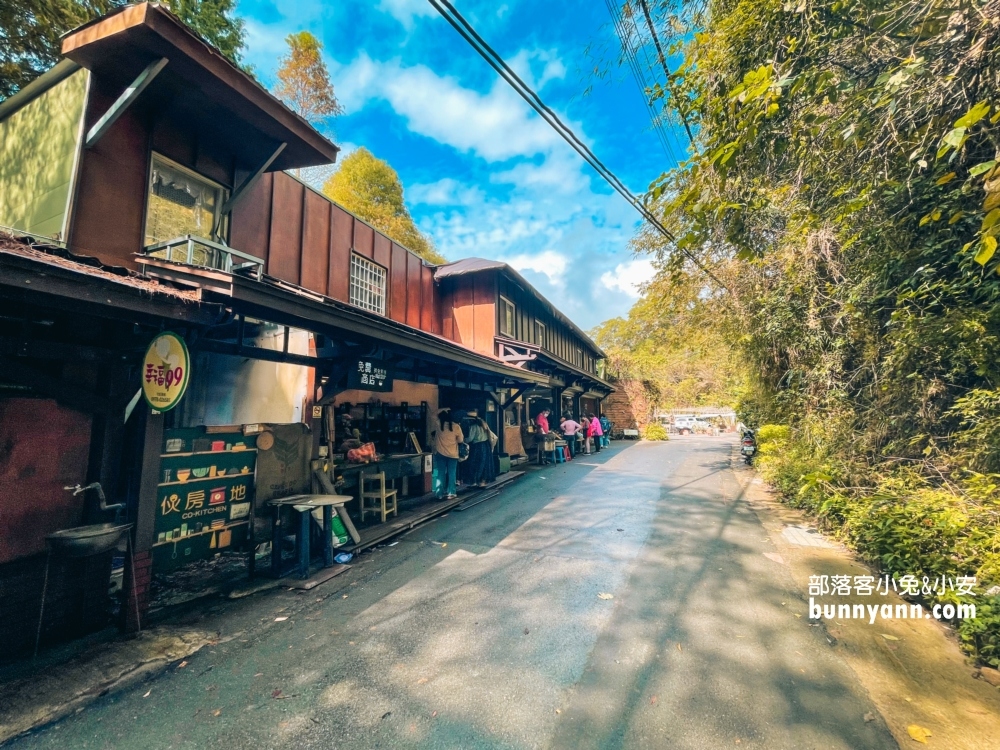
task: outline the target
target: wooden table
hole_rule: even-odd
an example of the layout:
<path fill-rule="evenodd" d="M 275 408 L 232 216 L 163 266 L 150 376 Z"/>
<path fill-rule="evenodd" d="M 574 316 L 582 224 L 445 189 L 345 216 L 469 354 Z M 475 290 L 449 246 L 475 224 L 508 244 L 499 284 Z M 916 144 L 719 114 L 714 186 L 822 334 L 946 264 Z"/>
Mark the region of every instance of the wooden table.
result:
<path fill-rule="evenodd" d="M 299 522 L 295 531 L 298 556 L 299 578 L 308 578 L 311 557 L 310 542 L 310 520 L 312 511 L 318 508 L 322 509 L 324 540 L 324 567 L 333 566 L 333 541 L 332 518 L 334 507 L 340 508 L 353 497 L 345 495 L 294 495 L 268 501 L 268 505 L 274 508 L 274 516 L 272 520 L 272 557 L 271 561 L 272 573 L 275 577 L 281 577 L 289 572 L 282 570 L 281 550 L 282 528 L 281 511 L 283 507 L 290 507 L 299 514 Z"/>

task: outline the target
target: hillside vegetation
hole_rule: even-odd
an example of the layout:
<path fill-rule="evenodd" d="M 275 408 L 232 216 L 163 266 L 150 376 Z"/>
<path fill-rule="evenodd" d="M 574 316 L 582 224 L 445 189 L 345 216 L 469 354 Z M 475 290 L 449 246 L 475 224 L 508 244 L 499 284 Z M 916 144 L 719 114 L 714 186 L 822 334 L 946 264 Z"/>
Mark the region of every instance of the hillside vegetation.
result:
<path fill-rule="evenodd" d="M 1000 583 L 1000 279 L 996 239 L 1000 231 L 1000 82 L 998 78 L 999 2 L 955 1 L 852 3 L 837 1 L 718 0 L 696 5 L 657 4 L 660 28 L 684 61 L 667 86 L 651 93 L 683 111 L 697 135 L 697 155 L 653 183 L 648 198 L 678 239 L 668 244 L 645 230 L 640 240 L 658 257 L 661 282 L 688 288 L 687 296 L 715 312 L 702 337 L 722 337 L 734 350 L 748 379 L 740 404 L 745 421 L 768 428 L 760 467 L 792 503 L 813 511 L 886 573 L 926 577 L 934 590 L 923 599 L 955 601 L 954 578 L 975 575 L 979 619 L 958 624 L 963 642 L 989 664 L 1000 664 L 1000 598 L 986 594 Z M 710 269 L 719 284 L 696 272 L 691 256 Z M 651 287 L 644 302 L 655 306 Z"/>

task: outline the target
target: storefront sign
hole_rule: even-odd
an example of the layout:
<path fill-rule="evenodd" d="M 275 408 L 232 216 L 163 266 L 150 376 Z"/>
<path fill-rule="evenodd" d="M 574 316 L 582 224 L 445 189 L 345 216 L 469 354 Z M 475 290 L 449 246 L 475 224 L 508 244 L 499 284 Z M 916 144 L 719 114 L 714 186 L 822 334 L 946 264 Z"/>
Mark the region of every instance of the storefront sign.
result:
<path fill-rule="evenodd" d="M 176 406 L 186 391 L 190 378 L 190 356 L 184 340 L 177 334 L 170 332 L 163 332 L 154 338 L 147 350 L 143 363 L 142 390 L 146 401 L 154 409 L 161 412 L 169 410 Z"/>
<path fill-rule="evenodd" d="M 393 390 L 393 370 L 391 365 L 381 360 L 360 359 L 348 370 L 348 388 L 384 392 L 389 392 Z"/>
<path fill-rule="evenodd" d="M 242 548 L 247 542 L 255 484 L 256 435 L 247 435 L 241 432 L 209 433 L 202 428 L 178 428 L 165 431 L 154 529 L 156 536 L 153 548 L 154 569 L 158 572 L 167 571 L 196 560 L 210 558 L 218 552 Z"/>

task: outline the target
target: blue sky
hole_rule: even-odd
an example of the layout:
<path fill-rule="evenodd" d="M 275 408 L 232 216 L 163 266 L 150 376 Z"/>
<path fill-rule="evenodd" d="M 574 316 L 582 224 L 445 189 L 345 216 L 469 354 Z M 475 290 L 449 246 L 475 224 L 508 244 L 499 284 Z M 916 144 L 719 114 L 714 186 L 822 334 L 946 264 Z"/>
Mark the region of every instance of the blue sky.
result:
<path fill-rule="evenodd" d="M 606 185 L 487 65 L 424 0 L 240 0 L 237 12 L 247 20 L 247 58 L 263 82 L 271 86 L 287 33 L 307 28 L 322 41 L 335 90 L 346 112 L 332 123 L 333 138 L 346 151 L 363 146 L 396 168 L 406 189 L 405 199 L 416 221 L 450 261 L 472 256 L 502 259 L 520 270 L 541 292 L 585 329 L 626 312 L 638 296 L 636 285 L 651 277 L 650 261 L 632 256 L 626 244 L 639 225 L 636 211 Z M 521 0 L 460 0 L 454 3 L 479 32 L 634 192 L 641 192 L 652 178 L 672 165 L 663 154 L 634 81 L 618 70 L 606 81 L 591 76 L 595 58 L 586 54 L 587 46 L 615 45 L 606 5 L 596 0 L 564 0 L 557 3 Z"/>

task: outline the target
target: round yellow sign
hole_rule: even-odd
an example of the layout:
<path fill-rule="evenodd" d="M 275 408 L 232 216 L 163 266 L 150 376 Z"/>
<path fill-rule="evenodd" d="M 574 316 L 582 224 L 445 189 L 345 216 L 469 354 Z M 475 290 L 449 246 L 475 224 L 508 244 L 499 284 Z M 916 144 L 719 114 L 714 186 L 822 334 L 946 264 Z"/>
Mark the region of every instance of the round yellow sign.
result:
<path fill-rule="evenodd" d="M 142 387 L 145 399 L 152 408 L 158 411 L 166 411 L 175 407 L 184 394 L 189 383 L 190 369 L 190 356 L 184 340 L 178 335 L 172 332 L 163 332 L 153 339 L 146 352 L 143 364 Z"/>

